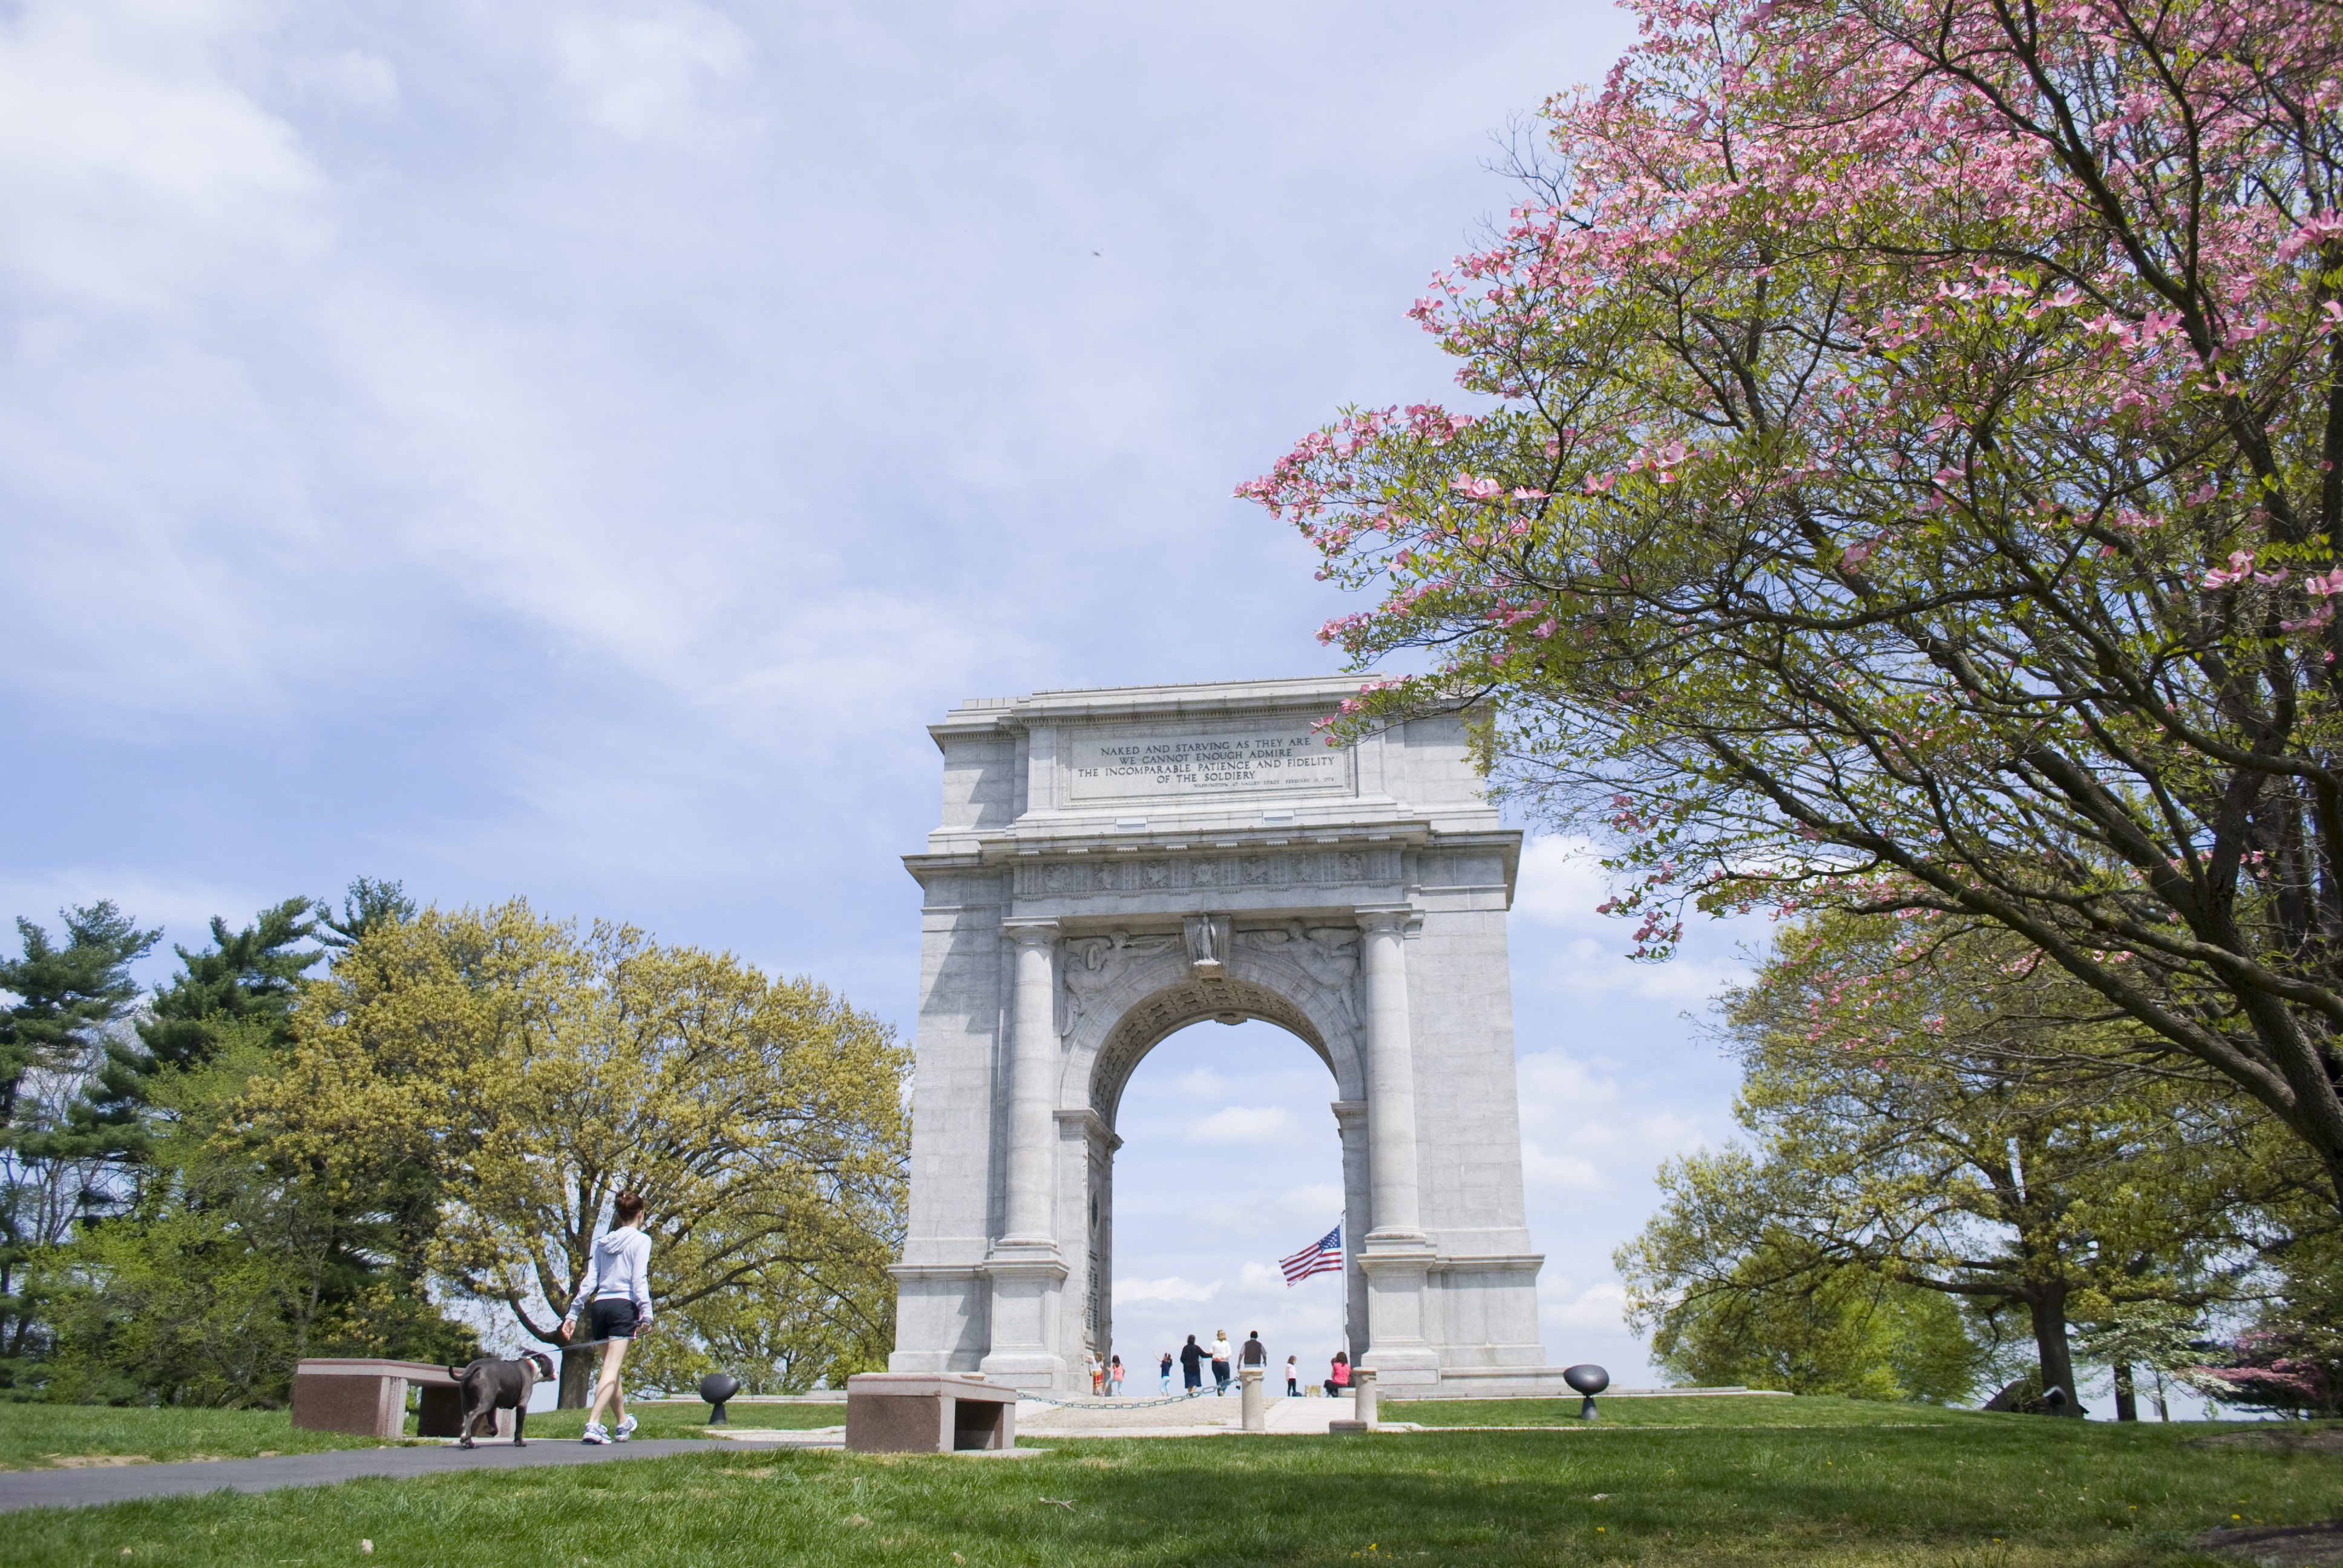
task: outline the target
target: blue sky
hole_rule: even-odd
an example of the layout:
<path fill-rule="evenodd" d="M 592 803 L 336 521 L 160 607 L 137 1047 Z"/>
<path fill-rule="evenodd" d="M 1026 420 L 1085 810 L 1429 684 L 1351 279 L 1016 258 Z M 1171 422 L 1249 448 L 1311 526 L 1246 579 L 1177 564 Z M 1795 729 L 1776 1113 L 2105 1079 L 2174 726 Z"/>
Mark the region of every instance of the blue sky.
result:
<path fill-rule="evenodd" d="M 194 944 L 206 920 L 377 875 L 444 904 L 527 895 L 545 910 L 614 917 L 827 981 L 907 1027 L 914 1002 L 917 890 L 897 863 L 934 821 L 937 759 L 923 728 L 957 699 L 1060 687 L 1312 673 L 1332 667 L 1313 629 L 1341 607 L 1297 538 L 1229 493 L 1340 405 L 1441 396 L 1449 368 L 1403 310 L 1512 192 L 1483 166 L 1545 94 L 1600 75 L 1629 33 L 1607 5 L 1217 5 L 792 7 L 683 0 L 19 1 L 0 23 L 0 617 L 9 628 L 0 914 L 107 897 Z M 1735 933 L 1708 931 L 1670 969 L 1631 969 L 1594 876 L 1549 842 L 1529 855 L 1513 934 L 1534 1234 L 1546 1253 L 1547 1350 L 1644 1381 L 1606 1260 L 1648 1210 L 1654 1163 L 1725 1131 L 1733 1074 L 1682 1018 L 1734 971 Z M 1175 1039 L 1143 1069 L 1121 1174 L 1122 1321 L 1136 1334 L 1306 1307 L 1248 1274 L 1323 1231 L 1334 1171 L 1322 1070 L 1250 1026 Z"/>

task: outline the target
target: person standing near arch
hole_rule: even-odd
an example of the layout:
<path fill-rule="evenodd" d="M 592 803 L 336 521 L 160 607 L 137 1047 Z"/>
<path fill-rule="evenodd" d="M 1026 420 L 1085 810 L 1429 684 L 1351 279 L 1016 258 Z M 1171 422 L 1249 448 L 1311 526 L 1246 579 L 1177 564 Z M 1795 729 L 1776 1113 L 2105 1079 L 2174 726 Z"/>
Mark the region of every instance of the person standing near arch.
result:
<path fill-rule="evenodd" d="M 1195 1398 L 1201 1390 L 1202 1362 L 1206 1360 L 1206 1352 L 1198 1345 L 1195 1335 L 1190 1334 L 1179 1355 L 1183 1371 L 1185 1397 Z"/>

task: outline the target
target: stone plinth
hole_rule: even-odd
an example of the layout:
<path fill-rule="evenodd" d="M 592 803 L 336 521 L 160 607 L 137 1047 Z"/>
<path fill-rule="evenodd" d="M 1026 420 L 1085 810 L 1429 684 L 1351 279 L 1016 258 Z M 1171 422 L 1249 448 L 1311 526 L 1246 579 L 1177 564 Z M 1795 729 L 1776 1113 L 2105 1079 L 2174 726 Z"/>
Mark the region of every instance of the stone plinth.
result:
<path fill-rule="evenodd" d="M 848 1380 L 846 1447 L 864 1452 L 940 1452 L 1014 1448 L 1017 1390 L 974 1377 L 893 1372 L 856 1374 Z"/>
<path fill-rule="evenodd" d="M 421 1389 L 418 1433 L 427 1436 L 459 1436 L 460 1392 L 445 1365 L 366 1358 L 305 1358 L 297 1363 L 291 1396 L 291 1422 L 297 1428 L 397 1439 L 404 1434 L 407 1393 L 411 1385 Z"/>

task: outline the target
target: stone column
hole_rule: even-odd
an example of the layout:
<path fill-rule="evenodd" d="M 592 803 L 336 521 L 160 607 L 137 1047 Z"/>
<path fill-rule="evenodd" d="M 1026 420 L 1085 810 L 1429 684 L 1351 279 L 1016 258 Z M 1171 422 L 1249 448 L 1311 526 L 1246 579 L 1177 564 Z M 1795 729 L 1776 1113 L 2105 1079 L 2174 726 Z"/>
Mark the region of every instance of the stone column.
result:
<path fill-rule="evenodd" d="M 1357 910 L 1363 935 L 1363 975 L 1367 1028 L 1368 1084 L 1367 1120 L 1373 1216 L 1359 1259 L 1367 1283 L 1368 1361 L 1373 1371 L 1393 1383 L 1428 1385 L 1439 1381 L 1439 1359 L 1426 1334 L 1427 1295 L 1433 1248 L 1420 1224 L 1413 1060 L 1405 967 L 1406 930 L 1416 911 L 1403 906 Z"/>
<path fill-rule="evenodd" d="M 1061 1326 L 1058 1306 L 1067 1271 L 1056 1240 L 1052 1211 L 1059 1146 L 1053 1107 L 1058 1050 L 1054 1023 L 1054 950 L 1059 929 L 1053 920 L 1005 920 L 1002 932 L 1016 945 L 1010 1015 L 1006 1195 L 1003 1231 L 987 1254 L 984 1270 L 990 1281 L 990 1346 L 980 1365 L 988 1378 L 1021 1388 L 1055 1390 L 1064 1382 L 1069 1368 L 1057 1345 Z"/>
<path fill-rule="evenodd" d="M 1003 1244 L 1046 1242 L 1052 1239 L 1051 1212 L 1057 1149 L 1052 1113 L 1058 1040 L 1054 1029 L 1054 956 L 1059 930 L 1055 920 L 1005 921 L 1003 930 L 1016 945 L 1011 1017 L 1010 1119 Z"/>
<path fill-rule="evenodd" d="M 1239 1368 L 1241 1389 L 1241 1423 L 1242 1432 L 1266 1432 L 1265 1409 L 1262 1384 L 1265 1368 L 1254 1366 Z"/>
<path fill-rule="evenodd" d="M 1368 1039 L 1368 1126 L 1372 1169 L 1373 1237 L 1403 1237 L 1421 1241 L 1413 1059 L 1404 955 L 1405 926 L 1412 910 L 1404 909 L 1360 910 L 1358 919 L 1364 933 L 1363 964 Z"/>

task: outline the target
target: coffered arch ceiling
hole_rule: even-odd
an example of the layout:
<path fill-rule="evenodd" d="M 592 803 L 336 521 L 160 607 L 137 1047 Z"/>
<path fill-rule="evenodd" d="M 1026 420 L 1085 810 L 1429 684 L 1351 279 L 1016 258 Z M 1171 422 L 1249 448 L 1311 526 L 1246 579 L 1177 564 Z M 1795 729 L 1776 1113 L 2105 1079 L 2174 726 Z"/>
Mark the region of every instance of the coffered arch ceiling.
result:
<path fill-rule="evenodd" d="M 1232 1024 L 1250 1018 L 1273 1023 L 1302 1040 L 1334 1072 L 1333 1058 L 1323 1037 L 1300 1007 L 1266 986 L 1233 978 L 1213 980 L 1190 980 L 1161 988 L 1130 1005 L 1110 1030 L 1091 1069 L 1090 1106 L 1111 1127 L 1124 1088 L 1141 1060 L 1168 1036 L 1193 1023 L 1209 1020 Z"/>

